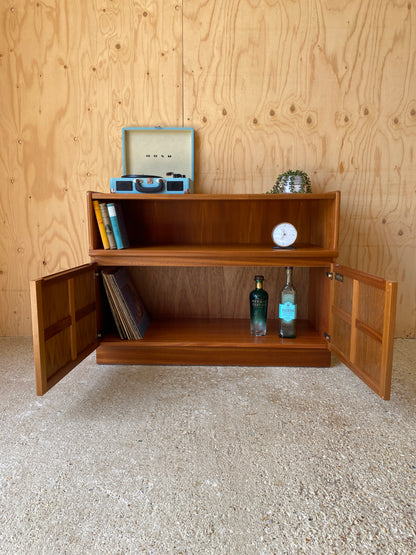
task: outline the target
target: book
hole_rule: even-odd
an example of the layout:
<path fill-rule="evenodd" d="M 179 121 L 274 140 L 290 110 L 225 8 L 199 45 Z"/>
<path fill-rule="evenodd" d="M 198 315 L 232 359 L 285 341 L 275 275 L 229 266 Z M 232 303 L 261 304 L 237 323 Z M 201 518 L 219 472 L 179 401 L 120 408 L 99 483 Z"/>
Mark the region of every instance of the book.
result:
<path fill-rule="evenodd" d="M 97 200 L 93 200 L 93 205 L 99 230 L 104 249 L 109 249 L 109 244 L 105 227 L 103 220 L 102 215 L 100 208 L 99 203 Z"/>
<path fill-rule="evenodd" d="M 150 323 L 150 316 L 128 272 L 127 268 L 122 267 L 120 268 L 106 268 L 102 270 L 105 291 L 106 291 L 112 313 L 118 329 L 121 339 L 126 339 L 135 340 L 143 338 Z"/>
<path fill-rule="evenodd" d="M 109 216 L 107 204 L 102 201 L 99 205 L 107 237 L 109 244 L 109 249 L 116 249 L 117 247 L 112 227 L 110 218 Z"/>
<path fill-rule="evenodd" d="M 110 219 L 116 243 L 118 249 L 128 248 L 130 245 L 128 237 L 123 213 L 122 208 L 120 204 L 111 202 L 107 204 Z"/>

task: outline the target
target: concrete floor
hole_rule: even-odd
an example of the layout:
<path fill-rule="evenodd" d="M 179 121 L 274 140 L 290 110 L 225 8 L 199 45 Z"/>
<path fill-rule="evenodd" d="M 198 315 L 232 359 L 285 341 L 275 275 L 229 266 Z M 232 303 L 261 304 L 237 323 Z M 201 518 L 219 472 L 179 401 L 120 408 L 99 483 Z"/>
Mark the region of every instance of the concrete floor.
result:
<path fill-rule="evenodd" d="M 113 366 L 97 366 L 93 355 L 43 397 L 36 397 L 31 340 L 0 337 L 0 554 L 238 554 L 416 554 L 416 340 L 396 340 L 391 401 L 382 401 L 343 365 L 335 361 L 331 369 Z"/>

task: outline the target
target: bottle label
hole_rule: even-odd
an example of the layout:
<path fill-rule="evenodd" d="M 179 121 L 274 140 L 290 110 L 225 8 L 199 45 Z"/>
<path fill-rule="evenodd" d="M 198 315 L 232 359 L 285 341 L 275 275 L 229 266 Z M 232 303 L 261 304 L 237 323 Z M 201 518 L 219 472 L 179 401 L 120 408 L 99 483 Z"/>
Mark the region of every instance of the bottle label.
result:
<path fill-rule="evenodd" d="M 251 302 L 251 306 L 254 308 L 264 308 L 266 305 L 266 300 L 264 299 L 252 299 Z"/>
<path fill-rule="evenodd" d="M 285 322 L 289 322 L 295 319 L 296 319 L 297 313 L 297 305 L 289 302 L 287 302 L 283 304 L 279 304 L 279 318 L 285 321 Z"/>

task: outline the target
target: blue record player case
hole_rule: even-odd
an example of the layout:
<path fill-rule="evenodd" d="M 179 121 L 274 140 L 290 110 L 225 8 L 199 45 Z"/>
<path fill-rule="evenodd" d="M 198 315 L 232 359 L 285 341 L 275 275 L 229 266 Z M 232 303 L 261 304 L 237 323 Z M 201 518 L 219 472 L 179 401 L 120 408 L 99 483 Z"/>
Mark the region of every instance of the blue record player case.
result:
<path fill-rule="evenodd" d="M 110 179 L 110 191 L 118 193 L 145 193 L 184 194 L 193 192 L 194 174 L 194 130 L 190 128 L 163 128 L 125 127 L 122 131 L 123 177 Z"/>

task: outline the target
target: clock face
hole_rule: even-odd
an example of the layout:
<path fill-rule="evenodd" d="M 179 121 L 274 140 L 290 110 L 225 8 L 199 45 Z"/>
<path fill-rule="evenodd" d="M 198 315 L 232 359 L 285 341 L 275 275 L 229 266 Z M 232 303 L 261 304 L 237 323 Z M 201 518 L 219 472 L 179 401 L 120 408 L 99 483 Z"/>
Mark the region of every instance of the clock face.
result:
<path fill-rule="evenodd" d="M 273 241 L 277 246 L 282 247 L 288 247 L 292 245 L 295 241 L 297 237 L 297 231 L 295 227 L 291 224 L 287 222 L 282 222 L 274 227 L 272 233 L 272 237 Z"/>

